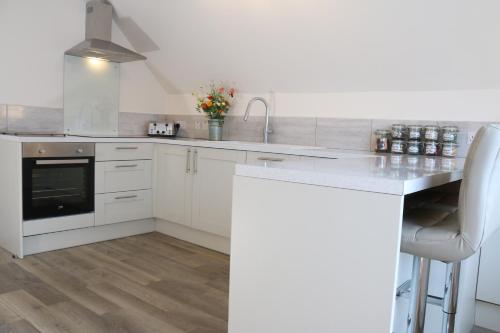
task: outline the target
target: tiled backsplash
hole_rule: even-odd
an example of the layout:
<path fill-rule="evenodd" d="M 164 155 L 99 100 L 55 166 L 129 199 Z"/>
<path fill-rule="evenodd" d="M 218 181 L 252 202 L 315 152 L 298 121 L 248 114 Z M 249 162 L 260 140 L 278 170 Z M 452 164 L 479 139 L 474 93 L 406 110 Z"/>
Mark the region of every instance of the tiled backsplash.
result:
<path fill-rule="evenodd" d="M 143 113 L 130 113 L 121 112 L 119 115 L 119 136 L 137 136 L 146 135 L 148 131 L 148 126 L 150 122 L 159 122 L 166 121 L 166 116 L 164 115 Z"/>
<path fill-rule="evenodd" d="M 468 150 L 467 138 L 470 134 L 474 134 L 486 122 L 451 122 L 421 121 L 370 119 L 352 119 L 297 117 L 271 117 L 270 122 L 271 131 L 270 142 L 282 144 L 290 144 L 365 151 L 373 151 L 374 143 L 373 132 L 377 129 L 389 129 L 393 123 L 414 124 L 428 125 L 433 124 L 441 126 L 454 125 L 459 127 L 459 156 L 464 157 Z M 0 105 L 0 132 L 64 133 L 64 119 L 63 110 L 59 109 L 6 105 Z M 208 122 L 204 115 L 167 115 L 140 113 L 119 113 L 119 134 L 123 136 L 138 136 L 147 134 L 147 127 L 150 121 L 181 121 L 180 137 L 208 139 Z M 264 117 L 250 117 L 246 123 L 241 116 L 229 116 L 225 119 L 223 140 L 262 142 L 265 121 Z"/>
<path fill-rule="evenodd" d="M 12 105 L 4 105 L 0 104 L 0 132 L 17 133 L 39 133 L 43 134 L 47 133 L 56 134 L 60 134 L 64 133 L 64 114 L 63 109 L 57 108 L 47 108 Z M 147 128 L 150 121 L 165 121 L 167 116 L 163 115 L 142 113 L 119 113 L 119 134 L 123 136 L 138 136 L 147 134 Z"/>
<path fill-rule="evenodd" d="M 17 133 L 39 133 L 44 134 L 48 133 L 57 134 L 62 134 L 64 131 L 64 117 L 62 109 L 12 105 L 0 105 L 0 132 Z"/>
<path fill-rule="evenodd" d="M 62 109 L 17 106 L 9 105 L 7 108 L 7 132 L 18 133 L 32 132 L 41 133 L 63 133 L 64 129 L 64 117 Z"/>
<path fill-rule="evenodd" d="M 272 131 L 270 138 L 271 143 L 304 145 L 324 147 L 338 149 L 344 149 L 366 151 L 373 151 L 375 139 L 373 134 L 376 129 L 390 129 L 392 124 L 397 123 L 407 124 L 436 125 L 442 126 L 451 125 L 458 126 L 460 130 L 458 141 L 459 146 L 458 157 L 465 157 L 469 147 L 467 140 L 468 134 L 475 134 L 480 127 L 489 123 L 486 122 L 441 122 L 425 120 L 420 121 L 410 120 L 359 119 L 317 118 L 309 117 L 270 117 L 270 127 Z M 225 119 L 223 140 L 229 140 L 259 142 L 263 142 L 264 117 L 250 117 L 247 122 L 243 122 L 243 117 L 229 116 Z M 186 116 L 166 115 L 167 121 L 180 121 L 183 126 L 179 136 L 193 138 L 204 139 L 208 137 L 208 126 L 206 118 L 202 115 L 192 115 Z"/>

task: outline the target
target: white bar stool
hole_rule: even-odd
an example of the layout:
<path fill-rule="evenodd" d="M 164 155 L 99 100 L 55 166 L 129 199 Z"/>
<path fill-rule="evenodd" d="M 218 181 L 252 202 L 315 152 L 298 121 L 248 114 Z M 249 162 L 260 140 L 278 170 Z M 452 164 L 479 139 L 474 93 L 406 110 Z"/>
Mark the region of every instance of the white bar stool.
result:
<path fill-rule="evenodd" d="M 471 146 L 465 163 L 463 179 L 460 190 L 458 210 L 454 212 L 450 210 L 424 208 L 415 210 L 404 217 L 402 232 L 401 251 L 414 255 L 413 271 L 412 276 L 410 309 L 408 317 L 408 333 L 422 333 L 424 329 L 429 277 L 430 260 L 439 260 L 448 264 L 443 303 L 443 321 L 442 332 L 450 333 L 454 332 L 461 262 L 476 253 L 484 243 L 500 226 L 500 125 L 490 125 L 480 129 Z"/>

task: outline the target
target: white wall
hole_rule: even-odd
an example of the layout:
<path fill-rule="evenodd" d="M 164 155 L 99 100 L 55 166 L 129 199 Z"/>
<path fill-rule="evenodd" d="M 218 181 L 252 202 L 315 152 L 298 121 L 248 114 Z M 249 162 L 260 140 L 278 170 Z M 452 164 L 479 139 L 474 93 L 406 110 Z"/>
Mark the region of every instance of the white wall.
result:
<path fill-rule="evenodd" d="M 418 0 L 401 1 L 397 0 L 364 1 L 360 0 L 240 0 L 186 0 L 182 1 L 134 0 L 112 0 L 119 17 L 131 17 L 158 46 L 160 50 L 144 53 L 148 58 L 148 63 L 129 63 L 122 66 L 120 111 L 183 114 L 194 114 L 194 102 L 189 94 L 200 85 L 212 80 L 234 82 L 243 95 L 232 112 L 240 115 L 248 98 L 254 95 L 270 96 L 268 91 L 274 91 L 273 112 L 274 116 L 306 116 L 329 117 L 500 121 L 500 21 L 496 15 L 500 10 L 500 1 L 494 0 Z M 0 103 L 52 107 L 62 107 L 63 52 L 82 40 L 84 35 L 84 0 L 0 0 L 0 38 L 2 49 L 0 68 Z M 113 39 L 121 44 L 130 45 L 114 25 Z"/>
<path fill-rule="evenodd" d="M 63 61 L 64 51 L 84 40 L 84 30 L 85 0 L 52 0 L 48 1 L 32 0 L 0 0 L 0 40 L 1 44 L 0 79 L 0 104 L 15 104 L 33 106 L 63 108 Z M 141 112 L 164 113 L 166 94 L 143 63 L 132 63 L 122 65 L 120 110 L 127 112 Z M 114 26 L 113 39 L 123 43 L 124 38 Z"/>
<path fill-rule="evenodd" d="M 386 119 L 429 120 L 483 121 L 500 122 L 500 89 L 492 90 L 462 90 L 440 91 L 401 91 L 334 93 L 278 93 L 244 94 L 239 95 L 230 114 L 235 115 L 243 115 L 249 98 L 257 95 L 265 97 L 272 105 L 271 115 L 281 117 L 325 117 L 371 119 Z M 191 94 L 178 94 L 168 96 L 168 109 L 170 114 L 197 114 L 194 108 L 195 101 Z M 251 114 L 264 115 L 264 109 L 256 104 Z"/>
<path fill-rule="evenodd" d="M 182 1 L 132 0 L 112 0 L 120 15 L 132 17 L 161 49 L 149 55 L 151 62 L 172 85 L 169 89 L 169 113 L 193 113 L 193 104 L 186 95 L 209 80 L 234 82 L 242 93 L 260 95 L 264 92 L 276 91 L 275 114 L 279 116 L 321 116 L 332 117 L 485 120 L 500 120 L 500 19 L 500 0 L 406 0 L 381 0 L 377 1 L 355 0 L 187 0 Z M 241 114 L 241 107 L 233 111 Z"/>

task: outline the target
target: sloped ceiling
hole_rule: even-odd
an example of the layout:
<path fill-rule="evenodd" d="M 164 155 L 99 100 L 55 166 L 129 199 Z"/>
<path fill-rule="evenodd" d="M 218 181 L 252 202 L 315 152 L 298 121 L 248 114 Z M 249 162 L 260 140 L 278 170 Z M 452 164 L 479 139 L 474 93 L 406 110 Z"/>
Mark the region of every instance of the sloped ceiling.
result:
<path fill-rule="evenodd" d="M 150 68 L 166 90 L 171 93 L 189 93 L 208 80 L 235 82 L 240 90 L 246 92 L 328 92 L 394 90 L 427 90 L 500 88 L 500 0 L 377 0 L 168 0 L 113 0 L 117 15 L 124 18 L 130 17 L 147 36 L 143 44 Z"/>

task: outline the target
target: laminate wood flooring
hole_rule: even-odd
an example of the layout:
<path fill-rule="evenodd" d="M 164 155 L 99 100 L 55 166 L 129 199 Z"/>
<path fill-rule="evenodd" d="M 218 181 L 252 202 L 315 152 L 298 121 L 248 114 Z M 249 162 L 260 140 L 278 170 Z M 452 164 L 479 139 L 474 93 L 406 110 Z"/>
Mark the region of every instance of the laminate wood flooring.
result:
<path fill-rule="evenodd" d="M 204 333 L 227 332 L 229 269 L 229 257 L 225 255 L 158 233 L 142 235 L 56 251 L 29 256 L 21 260 L 11 258 L 10 254 L 0 248 L 0 333 L 57 333 L 61 332 L 104 333 L 146 333 L 150 332 L 173 333 Z"/>

